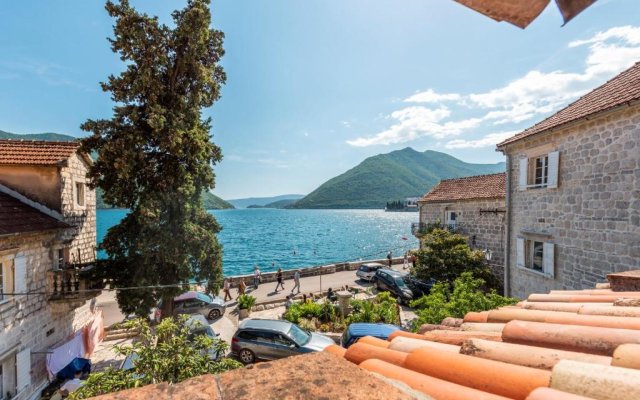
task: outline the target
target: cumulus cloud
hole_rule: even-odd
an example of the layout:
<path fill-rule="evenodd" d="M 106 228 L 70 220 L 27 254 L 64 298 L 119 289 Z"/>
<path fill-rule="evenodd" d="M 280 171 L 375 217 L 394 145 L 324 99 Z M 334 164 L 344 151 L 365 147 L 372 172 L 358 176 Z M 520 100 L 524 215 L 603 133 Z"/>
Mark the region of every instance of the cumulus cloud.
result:
<path fill-rule="evenodd" d="M 466 94 L 452 93 L 438 93 L 431 89 L 413 94 L 403 101 L 411 103 L 431 103 L 434 107 L 411 106 L 395 111 L 387 117 L 395 123 L 388 128 L 376 134 L 347 141 L 352 146 L 386 145 L 409 142 L 422 137 L 441 139 L 457 136 L 472 129 L 489 129 L 493 126 L 515 124 L 541 117 L 559 109 L 613 76 L 640 60 L 640 27 L 623 26 L 596 33 L 591 38 L 569 42 L 568 49 L 587 47 L 587 54 L 582 71 L 570 72 L 560 70 L 550 71 L 531 70 L 520 77 L 502 86 L 483 92 Z M 507 132 L 489 134 L 480 140 L 451 140 L 444 145 L 448 148 L 484 147 L 498 136 Z"/>
<path fill-rule="evenodd" d="M 514 135 L 520 131 L 507 131 L 505 132 L 491 133 L 479 139 L 473 140 L 458 139 L 447 142 L 444 146 L 445 148 L 450 149 L 476 148 L 491 147 Z"/>

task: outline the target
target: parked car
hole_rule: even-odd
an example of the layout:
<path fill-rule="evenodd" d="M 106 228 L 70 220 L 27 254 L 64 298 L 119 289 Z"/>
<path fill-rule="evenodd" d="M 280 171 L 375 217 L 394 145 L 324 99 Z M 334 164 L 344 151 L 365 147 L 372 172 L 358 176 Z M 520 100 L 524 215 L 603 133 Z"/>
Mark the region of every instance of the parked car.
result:
<path fill-rule="evenodd" d="M 432 279 L 426 282 L 420 280 L 409 274 L 404 276 L 404 280 L 406 284 L 412 292 L 414 299 L 416 299 L 426 295 L 430 294 L 431 289 L 436 282 L 436 281 Z"/>
<path fill-rule="evenodd" d="M 189 336 L 188 338 L 191 342 L 197 335 L 205 335 L 211 338 L 217 338 L 220 333 L 215 333 L 203 315 L 193 315 L 185 322 L 185 326 L 189 328 Z M 129 370 L 133 368 L 135 360 L 138 358 L 138 354 L 134 352 L 125 358 L 120 365 L 120 369 L 125 370 Z M 225 355 L 219 353 L 216 348 L 212 348 L 207 352 L 212 360 L 216 360 Z"/>
<path fill-rule="evenodd" d="M 174 298 L 174 316 L 181 314 L 199 314 L 211 320 L 216 319 L 224 315 L 226 308 L 225 302 L 220 297 L 212 297 L 201 292 L 190 291 L 182 294 Z M 162 302 L 159 302 L 151 317 L 152 322 L 159 322 L 161 318 L 161 314 Z"/>
<path fill-rule="evenodd" d="M 356 272 L 356 276 L 364 280 L 368 281 L 372 281 L 373 277 L 374 277 L 377 270 L 385 267 L 384 265 L 377 263 L 365 263 L 360 266 Z"/>
<path fill-rule="evenodd" d="M 257 359 L 272 360 L 305 353 L 321 351 L 328 346 L 335 343 L 331 338 L 315 333 L 311 333 L 290 322 L 282 320 L 248 319 L 242 322 L 232 339 L 231 348 L 231 353 L 236 356 L 242 363 L 247 364 L 254 363 Z"/>
<path fill-rule="evenodd" d="M 364 336 L 372 336 L 383 340 L 387 340 L 390 334 L 402 328 L 391 324 L 375 323 L 351 323 L 344 332 L 341 338 L 341 346 L 347 348 Z"/>
<path fill-rule="evenodd" d="M 406 284 L 403 278 L 406 275 L 394 270 L 388 269 L 379 269 L 376 273 L 373 280 L 377 289 L 380 291 L 388 291 L 398 298 L 401 303 L 406 304 L 413 299 L 413 294 L 410 288 Z"/>

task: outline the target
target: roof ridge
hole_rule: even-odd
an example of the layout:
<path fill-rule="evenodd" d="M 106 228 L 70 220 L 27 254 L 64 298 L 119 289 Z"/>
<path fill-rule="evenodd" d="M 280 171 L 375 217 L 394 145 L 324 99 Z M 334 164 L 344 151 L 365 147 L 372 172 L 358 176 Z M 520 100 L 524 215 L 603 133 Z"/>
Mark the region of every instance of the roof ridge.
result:
<path fill-rule="evenodd" d="M 4 139 L 0 139 L 0 143 L 7 143 L 11 142 L 12 143 L 31 144 L 31 143 L 35 144 L 62 145 L 73 145 L 80 146 L 79 139 L 60 141 L 56 141 L 36 139 L 27 139 L 7 138 Z"/>
<path fill-rule="evenodd" d="M 474 178 L 487 177 L 497 175 L 506 175 L 506 171 L 502 172 L 487 174 L 474 175 L 462 177 L 444 179 L 440 180 L 440 182 L 439 183 L 447 181 L 460 180 L 462 180 Z"/>

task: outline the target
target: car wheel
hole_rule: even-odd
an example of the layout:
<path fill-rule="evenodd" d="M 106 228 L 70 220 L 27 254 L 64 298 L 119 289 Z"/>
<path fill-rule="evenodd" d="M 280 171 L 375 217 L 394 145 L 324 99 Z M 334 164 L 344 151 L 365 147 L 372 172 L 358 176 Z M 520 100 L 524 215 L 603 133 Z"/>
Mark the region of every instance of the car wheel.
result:
<path fill-rule="evenodd" d="M 222 315 L 221 314 L 220 310 L 216 309 L 212 309 L 209 313 L 208 315 L 208 319 L 213 320 L 218 318 Z"/>
<path fill-rule="evenodd" d="M 255 354 L 250 350 L 246 349 L 242 349 L 238 354 L 238 356 L 241 362 L 246 365 L 246 364 L 250 364 L 255 362 Z"/>

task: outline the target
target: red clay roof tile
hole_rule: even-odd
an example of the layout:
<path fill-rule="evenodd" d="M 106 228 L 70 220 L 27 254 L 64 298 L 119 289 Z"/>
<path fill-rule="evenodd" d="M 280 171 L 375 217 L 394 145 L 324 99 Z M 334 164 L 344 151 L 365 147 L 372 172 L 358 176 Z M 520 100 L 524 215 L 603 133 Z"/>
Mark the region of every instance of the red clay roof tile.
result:
<path fill-rule="evenodd" d="M 588 93 L 566 107 L 551 116 L 518 134 L 496 145 L 499 148 L 522 139 L 560 126 L 621 105 L 630 102 L 640 100 L 640 61 L 634 65 L 599 87 Z"/>
<path fill-rule="evenodd" d="M 422 198 L 419 202 L 436 202 L 462 200 L 466 200 L 488 198 L 504 198 L 506 194 L 506 173 L 499 173 L 495 174 L 483 175 L 443 180 Z"/>
<path fill-rule="evenodd" d="M 58 163 L 67 159 L 79 149 L 79 143 L 75 141 L 61 141 L 57 142 L 53 141 L 17 140 L 6 139 L 0 141 L 0 164 L 11 165 L 57 165 Z"/>

